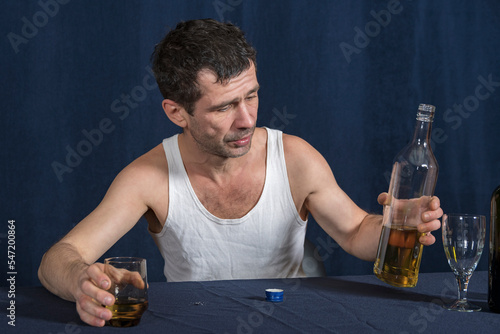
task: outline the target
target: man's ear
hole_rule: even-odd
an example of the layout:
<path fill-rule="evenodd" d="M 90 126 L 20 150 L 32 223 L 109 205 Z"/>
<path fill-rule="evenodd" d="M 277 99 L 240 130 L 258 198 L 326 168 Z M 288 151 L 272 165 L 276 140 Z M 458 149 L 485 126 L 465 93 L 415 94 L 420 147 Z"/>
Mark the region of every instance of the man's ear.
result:
<path fill-rule="evenodd" d="M 165 113 L 170 120 L 175 124 L 183 128 L 187 126 L 187 120 L 186 122 L 187 113 L 184 108 L 174 101 L 167 99 L 166 99 L 162 101 L 162 106 Z"/>

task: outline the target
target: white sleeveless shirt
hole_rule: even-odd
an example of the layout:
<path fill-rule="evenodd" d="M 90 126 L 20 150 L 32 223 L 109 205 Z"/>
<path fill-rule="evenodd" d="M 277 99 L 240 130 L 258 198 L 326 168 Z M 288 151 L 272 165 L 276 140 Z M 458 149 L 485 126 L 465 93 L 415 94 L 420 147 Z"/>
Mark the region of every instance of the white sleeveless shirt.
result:
<path fill-rule="evenodd" d="M 304 253 L 304 242 L 307 222 L 301 219 L 293 202 L 286 169 L 281 131 L 266 128 L 267 132 L 267 148 L 265 184 L 259 202 L 244 216 L 237 219 L 221 219 L 210 213 L 198 199 L 191 185 L 180 154 L 177 135 L 164 140 L 163 145 L 168 163 L 169 179 L 169 204 L 167 220 L 159 233 L 150 232 L 165 261 L 164 273 L 168 281 L 198 281 L 232 279 L 277 278 L 304 276 L 301 265 Z"/>

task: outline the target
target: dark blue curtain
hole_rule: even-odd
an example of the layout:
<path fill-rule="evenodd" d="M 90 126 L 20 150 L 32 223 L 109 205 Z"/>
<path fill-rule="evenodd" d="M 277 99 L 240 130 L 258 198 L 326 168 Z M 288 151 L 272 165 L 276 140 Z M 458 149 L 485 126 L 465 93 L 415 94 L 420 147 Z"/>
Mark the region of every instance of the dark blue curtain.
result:
<path fill-rule="evenodd" d="M 272 127 L 303 137 L 323 154 L 331 166 L 339 184 L 354 201 L 369 212 L 382 213 L 375 197 L 387 189 L 393 157 L 411 138 L 418 103 L 434 104 L 437 110 L 433 130 L 433 148 L 441 168 L 436 190 L 445 211 L 489 214 L 489 197 L 500 181 L 499 123 L 500 119 L 500 4 L 497 0 L 473 1 L 392 0 L 376 1 L 261 1 L 225 0 L 155 1 L 41 0 L 4 2 L 0 14 L 2 85 L 0 92 L 2 129 L 1 173 L 3 177 L 0 234 L 2 276 L 7 274 L 8 226 L 15 226 L 17 285 L 39 285 L 36 273 L 42 254 L 98 205 L 116 174 L 137 157 L 178 131 L 162 113 L 161 99 L 150 70 L 150 55 L 154 46 L 168 30 L 181 20 L 210 17 L 239 24 L 258 51 L 258 77 L 261 85 L 259 125 Z M 371 274 L 373 264 L 356 259 L 342 251 L 312 220 L 306 236 L 318 247 L 329 275 Z M 146 221 L 142 221 L 106 254 L 139 255 L 148 258 L 150 280 L 162 280 L 162 260 L 146 229 Z M 424 250 L 421 271 L 449 271 L 440 240 L 441 234 L 437 232 L 438 243 Z M 487 269 L 486 251 L 478 268 Z"/>

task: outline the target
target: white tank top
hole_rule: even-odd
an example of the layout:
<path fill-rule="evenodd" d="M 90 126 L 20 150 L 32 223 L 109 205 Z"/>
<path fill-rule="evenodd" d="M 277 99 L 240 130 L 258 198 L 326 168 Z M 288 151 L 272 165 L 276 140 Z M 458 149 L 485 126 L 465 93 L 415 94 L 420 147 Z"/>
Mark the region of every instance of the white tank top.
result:
<path fill-rule="evenodd" d="M 264 278 L 279 278 L 305 276 L 301 267 L 304 251 L 304 243 L 307 221 L 303 221 L 297 211 L 293 201 L 288 180 L 283 148 L 282 131 L 267 129 L 267 143 L 266 175 L 264 188 L 258 203 L 244 216 L 238 219 L 221 219 L 210 213 L 198 199 L 191 185 L 180 154 L 177 135 L 163 140 L 163 145 L 168 163 L 169 179 L 169 205 L 167 219 L 160 233 L 150 232 L 165 260 L 164 273 L 168 281 L 192 281 Z"/>

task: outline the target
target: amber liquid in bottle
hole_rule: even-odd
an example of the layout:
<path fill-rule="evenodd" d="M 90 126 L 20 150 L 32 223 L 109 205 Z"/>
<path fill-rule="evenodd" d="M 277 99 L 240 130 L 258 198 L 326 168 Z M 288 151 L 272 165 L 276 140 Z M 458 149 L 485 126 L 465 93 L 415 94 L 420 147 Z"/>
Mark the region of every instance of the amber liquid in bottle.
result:
<path fill-rule="evenodd" d="M 424 234 L 419 232 L 415 227 L 394 225 L 390 227 L 383 226 L 381 236 L 382 239 L 380 245 L 386 245 L 385 249 L 380 249 L 383 246 L 379 246 L 380 259 L 378 257 L 373 268 L 377 268 L 376 274 L 378 278 L 385 282 L 394 286 L 405 287 L 415 286 L 417 282 L 422 254 L 422 245 L 419 241 L 419 237 Z"/>

